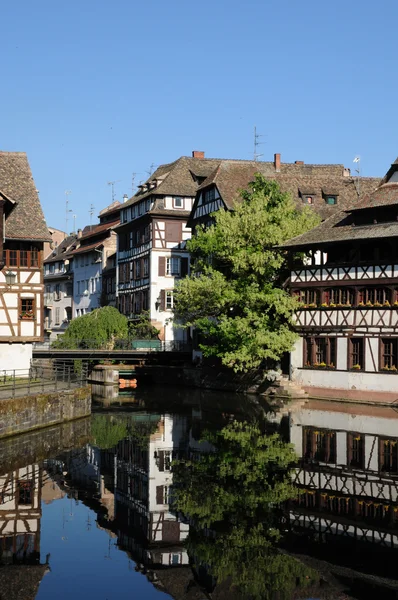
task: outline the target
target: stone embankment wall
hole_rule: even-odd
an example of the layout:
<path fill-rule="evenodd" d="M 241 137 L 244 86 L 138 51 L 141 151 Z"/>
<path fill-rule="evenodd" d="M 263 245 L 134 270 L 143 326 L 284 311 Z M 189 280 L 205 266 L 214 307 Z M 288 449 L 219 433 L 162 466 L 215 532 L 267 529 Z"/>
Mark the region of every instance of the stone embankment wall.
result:
<path fill-rule="evenodd" d="M 0 439 L 17 434 L 77 419 L 91 414 L 91 391 L 90 386 L 86 386 L 69 390 L 45 393 L 11 399 L 0 399 Z"/>
<path fill-rule="evenodd" d="M 0 474 L 9 471 L 24 467 L 28 464 L 38 463 L 44 460 L 58 455 L 62 452 L 82 447 L 90 441 L 91 429 L 91 419 L 88 417 L 82 419 L 29 432 L 21 435 L 10 437 L 0 440 Z"/>

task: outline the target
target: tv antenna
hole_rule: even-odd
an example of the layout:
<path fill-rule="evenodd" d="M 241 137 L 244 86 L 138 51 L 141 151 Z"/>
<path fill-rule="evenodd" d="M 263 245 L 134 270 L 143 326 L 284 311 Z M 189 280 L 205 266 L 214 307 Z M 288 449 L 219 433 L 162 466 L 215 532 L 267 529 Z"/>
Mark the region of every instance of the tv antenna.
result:
<path fill-rule="evenodd" d="M 65 190 L 65 198 L 66 196 L 65 205 L 65 233 L 66 237 L 69 235 L 68 231 L 69 213 L 74 212 L 69 207 L 69 195 L 72 193 L 71 190 Z"/>
<path fill-rule="evenodd" d="M 95 206 L 91 203 L 89 211 L 90 219 L 90 228 L 92 223 L 92 218 L 95 210 Z"/>
<path fill-rule="evenodd" d="M 356 155 L 352 162 L 356 164 L 355 172 L 356 174 L 356 179 L 355 183 L 356 189 L 358 196 L 360 195 L 360 178 L 361 170 L 360 165 L 361 159 L 359 155 Z"/>
<path fill-rule="evenodd" d="M 255 125 L 254 127 L 254 149 L 253 158 L 254 162 L 257 162 L 258 158 L 259 158 L 264 155 L 263 154 L 258 152 L 258 147 L 264 143 L 259 141 L 259 139 L 264 136 L 262 135 L 257 133 L 257 129 Z"/>
<path fill-rule="evenodd" d="M 147 172 L 149 178 L 153 173 L 156 166 L 155 163 L 152 162 L 150 166 L 148 171 Z"/>
<path fill-rule="evenodd" d="M 135 179 L 137 175 L 137 173 L 135 172 L 133 172 L 131 178 L 131 183 L 132 195 L 134 195 L 135 185 Z"/>
<path fill-rule="evenodd" d="M 121 181 L 119 180 L 115 181 L 109 181 L 107 184 L 111 186 L 112 194 L 112 204 L 115 200 L 115 184 Z"/>
<path fill-rule="evenodd" d="M 77 215 L 75 214 L 73 214 L 73 233 L 76 233 L 76 219 Z"/>

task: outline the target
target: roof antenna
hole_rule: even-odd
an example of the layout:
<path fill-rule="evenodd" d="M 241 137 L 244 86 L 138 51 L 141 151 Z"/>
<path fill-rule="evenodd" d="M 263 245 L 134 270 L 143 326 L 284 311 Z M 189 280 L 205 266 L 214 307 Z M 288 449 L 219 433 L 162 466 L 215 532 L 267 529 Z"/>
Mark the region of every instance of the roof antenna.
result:
<path fill-rule="evenodd" d="M 115 200 L 115 192 L 114 188 L 116 183 L 120 182 L 120 180 L 116 180 L 118 181 L 109 181 L 107 184 L 111 186 L 112 192 L 112 204 Z"/>
<path fill-rule="evenodd" d="M 65 193 L 66 200 L 65 201 L 65 234 L 67 238 L 69 234 L 68 231 L 69 213 L 70 213 L 74 212 L 69 207 L 69 201 L 68 196 L 72 193 L 71 190 L 66 190 Z"/>
<path fill-rule="evenodd" d="M 90 218 L 90 230 L 91 228 L 92 222 L 92 218 L 95 210 L 95 206 L 91 203 L 89 212 Z"/>
<path fill-rule="evenodd" d="M 134 195 L 135 185 L 135 179 L 137 175 L 137 173 L 135 172 L 133 172 L 131 178 L 131 183 L 132 195 Z"/>
<path fill-rule="evenodd" d="M 360 163 L 361 159 L 359 155 L 358 155 L 354 158 L 353 162 L 356 163 L 357 168 L 355 170 L 356 175 L 357 173 L 357 179 L 356 177 L 355 185 L 358 197 L 359 195 L 360 197 Z"/>
<path fill-rule="evenodd" d="M 254 149 L 253 158 L 254 162 L 257 162 L 258 158 L 259 158 L 264 155 L 262 153 L 258 153 L 258 146 L 263 144 L 263 142 L 259 142 L 259 138 L 263 137 L 263 135 L 257 133 L 257 130 L 255 125 L 254 127 Z"/>
<path fill-rule="evenodd" d="M 152 162 L 150 166 L 148 172 L 147 170 L 148 177 L 152 177 L 151 176 L 153 173 L 156 166 L 155 163 Z"/>

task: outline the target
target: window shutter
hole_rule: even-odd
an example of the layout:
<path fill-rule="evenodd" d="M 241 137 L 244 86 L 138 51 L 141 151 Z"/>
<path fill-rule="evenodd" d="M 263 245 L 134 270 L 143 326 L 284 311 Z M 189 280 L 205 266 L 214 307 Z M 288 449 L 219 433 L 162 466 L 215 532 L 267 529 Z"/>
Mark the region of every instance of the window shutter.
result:
<path fill-rule="evenodd" d="M 171 242 L 180 242 L 182 239 L 182 223 L 178 221 L 174 222 L 165 222 L 165 240 Z"/>
<path fill-rule="evenodd" d="M 161 290 L 160 295 L 160 311 L 165 311 L 165 297 L 166 295 L 165 290 Z"/>
<path fill-rule="evenodd" d="M 164 496 L 163 489 L 164 486 L 156 486 L 156 504 L 163 504 L 163 500 Z"/>
<path fill-rule="evenodd" d="M 165 257 L 159 257 L 159 261 L 158 272 L 159 276 L 165 276 Z"/>
<path fill-rule="evenodd" d="M 181 277 L 184 277 L 188 275 L 188 258 L 181 258 Z"/>

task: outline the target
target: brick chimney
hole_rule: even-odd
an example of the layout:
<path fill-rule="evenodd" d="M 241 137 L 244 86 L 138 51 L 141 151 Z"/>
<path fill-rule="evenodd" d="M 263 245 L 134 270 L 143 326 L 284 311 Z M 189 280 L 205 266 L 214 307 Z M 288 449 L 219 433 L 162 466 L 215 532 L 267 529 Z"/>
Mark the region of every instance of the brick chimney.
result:
<path fill-rule="evenodd" d="M 201 159 L 205 158 L 205 152 L 201 151 L 192 151 L 192 157 L 195 158 Z"/>
<path fill-rule="evenodd" d="M 298 165 L 304 165 L 304 161 L 295 161 L 295 164 Z"/>
<path fill-rule="evenodd" d="M 274 161 L 275 171 L 279 172 L 281 167 L 281 154 L 279 153 L 275 153 L 274 156 Z"/>
<path fill-rule="evenodd" d="M 82 236 L 82 230 L 79 228 L 77 232 L 77 237 L 79 240 Z"/>

